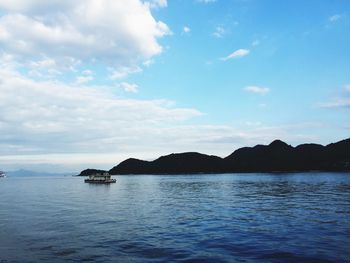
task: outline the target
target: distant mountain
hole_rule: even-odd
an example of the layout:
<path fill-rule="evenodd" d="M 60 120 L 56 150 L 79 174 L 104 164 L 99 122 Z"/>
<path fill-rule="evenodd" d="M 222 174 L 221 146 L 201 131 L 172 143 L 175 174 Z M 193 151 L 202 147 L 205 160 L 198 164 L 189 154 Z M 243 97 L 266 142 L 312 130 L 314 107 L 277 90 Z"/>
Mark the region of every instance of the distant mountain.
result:
<path fill-rule="evenodd" d="M 74 173 L 56 173 L 42 172 L 30 171 L 32 170 L 18 169 L 20 170 L 11 171 L 7 171 L 6 174 L 8 176 L 18 176 L 16 177 L 23 176 L 58 176 L 71 175 Z"/>
<path fill-rule="evenodd" d="M 173 154 L 163 156 L 153 161 L 145 161 L 132 158 L 126 160 L 109 170 L 109 173 L 113 175 L 122 174 L 186 174 L 209 173 L 259 172 L 286 172 L 309 171 L 350 171 L 350 139 L 346 139 L 341 141 L 324 146 L 316 144 L 304 144 L 294 147 L 280 140 L 276 140 L 268 145 L 257 145 L 253 147 L 246 147 L 238 149 L 228 156 L 224 158 L 192 152 Z M 81 175 L 92 173 L 99 170 L 88 169 L 83 171 Z"/>

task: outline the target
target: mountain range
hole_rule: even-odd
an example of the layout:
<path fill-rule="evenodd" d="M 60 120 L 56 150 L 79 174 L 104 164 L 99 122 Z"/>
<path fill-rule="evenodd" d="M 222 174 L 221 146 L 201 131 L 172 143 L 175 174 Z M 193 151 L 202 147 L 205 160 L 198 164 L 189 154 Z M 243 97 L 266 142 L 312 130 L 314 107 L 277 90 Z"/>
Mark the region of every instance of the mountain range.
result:
<path fill-rule="evenodd" d="M 281 172 L 316 171 L 350 171 L 350 138 L 324 146 L 317 144 L 302 144 L 294 147 L 280 140 L 276 140 L 268 145 L 257 145 L 253 147 L 245 147 L 238 149 L 225 158 L 193 152 L 179 153 L 163 156 L 153 161 L 147 161 L 131 158 L 120 163 L 108 171 L 111 175 L 126 174 L 186 174 L 209 173 L 226 173 L 249 172 Z M 82 171 L 80 175 L 85 176 L 102 170 L 89 169 Z"/>
<path fill-rule="evenodd" d="M 29 170 L 23 169 L 18 169 L 20 170 L 8 171 L 5 172 L 7 176 L 12 177 L 22 177 L 45 176 L 65 176 L 75 174 L 71 172 L 61 173 L 45 172 L 41 171 L 41 172 Z"/>

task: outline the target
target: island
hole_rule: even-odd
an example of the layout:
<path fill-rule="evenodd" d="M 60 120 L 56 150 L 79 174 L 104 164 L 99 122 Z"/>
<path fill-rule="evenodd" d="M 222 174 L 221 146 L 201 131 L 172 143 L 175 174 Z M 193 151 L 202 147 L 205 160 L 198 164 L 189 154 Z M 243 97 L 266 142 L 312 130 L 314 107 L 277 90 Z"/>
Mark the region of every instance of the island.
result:
<path fill-rule="evenodd" d="M 238 149 L 228 156 L 224 158 L 216 156 L 203 154 L 195 152 L 175 153 L 161 157 L 153 161 L 147 161 L 131 158 L 124 161 L 115 166 L 108 171 L 110 175 L 145 174 L 188 174 L 211 173 L 238 173 L 261 172 L 293 172 L 316 171 L 329 171 L 350 172 L 350 138 L 338 142 L 329 144 L 325 146 L 318 144 L 302 144 L 294 147 L 280 140 L 276 140 L 267 145 L 257 145 L 253 147 L 245 147 Z M 79 174 L 83 176 L 87 176 L 93 173 L 105 171 L 93 169 L 86 169 Z"/>

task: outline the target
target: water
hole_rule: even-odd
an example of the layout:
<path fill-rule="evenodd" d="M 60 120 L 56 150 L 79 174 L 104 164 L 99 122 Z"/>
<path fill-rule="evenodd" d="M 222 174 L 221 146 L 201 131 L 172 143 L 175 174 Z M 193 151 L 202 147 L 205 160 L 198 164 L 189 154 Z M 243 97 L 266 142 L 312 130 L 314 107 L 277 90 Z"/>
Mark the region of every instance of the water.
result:
<path fill-rule="evenodd" d="M 332 173 L 309 173 L 305 174 L 252 174 L 153 176 L 149 175 L 137 176 L 118 176 L 117 183 L 110 185 L 93 185 L 84 183 L 83 178 L 71 177 L 10 177 L 0 180 L 0 262 L 36 262 L 40 261 L 59 262 L 65 260 L 95 262 L 170 262 L 174 261 L 197 262 L 350 262 L 350 174 Z"/>

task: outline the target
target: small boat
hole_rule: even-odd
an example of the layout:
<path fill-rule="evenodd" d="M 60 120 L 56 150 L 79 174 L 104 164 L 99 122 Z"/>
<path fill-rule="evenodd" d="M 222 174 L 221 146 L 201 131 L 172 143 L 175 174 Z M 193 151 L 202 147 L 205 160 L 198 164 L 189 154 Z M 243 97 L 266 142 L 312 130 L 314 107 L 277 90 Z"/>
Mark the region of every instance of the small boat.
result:
<path fill-rule="evenodd" d="M 86 184 L 87 183 L 102 184 L 106 184 L 115 183 L 116 181 L 116 179 L 112 179 L 110 174 L 106 172 L 104 173 L 97 173 L 90 175 L 89 174 L 89 178 L 84 180 Z"/>
<path fill-rule="evenodd" d="M 0 178 L 5 178 L 6 176 L 6 174 L 2 171 L 0 171 Z"/>

